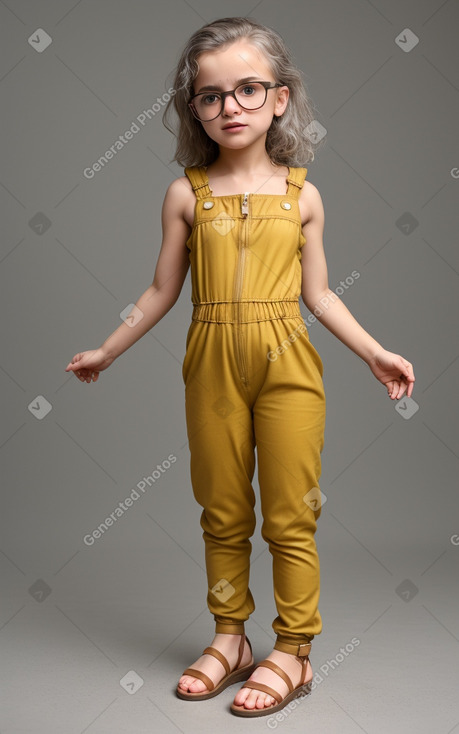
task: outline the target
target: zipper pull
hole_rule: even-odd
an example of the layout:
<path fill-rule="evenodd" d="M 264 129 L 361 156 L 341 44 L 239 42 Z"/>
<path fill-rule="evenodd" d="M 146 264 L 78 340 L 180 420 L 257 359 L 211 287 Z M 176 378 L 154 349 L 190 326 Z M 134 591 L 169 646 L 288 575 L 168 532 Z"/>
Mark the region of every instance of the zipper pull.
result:
<path fill-rule="evenodd" d="M 241 210 L 243 215 L 248 215 L 249 212 L 248 207 L 248 197 L 250 192 L 245 192 L 244 194 L 244 198 L 243 198 Z"/>

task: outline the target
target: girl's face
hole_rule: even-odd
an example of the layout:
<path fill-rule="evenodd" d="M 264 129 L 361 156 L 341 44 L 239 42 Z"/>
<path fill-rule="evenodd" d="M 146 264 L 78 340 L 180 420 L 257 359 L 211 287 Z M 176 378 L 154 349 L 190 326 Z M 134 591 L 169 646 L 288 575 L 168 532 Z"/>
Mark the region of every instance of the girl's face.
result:
<path fill-rule="evenodd" d="M 273 75 L 265 58 L 256 47 L 244 40 L 235 42 L 222 51 L 203 52 L 198 58 L 199 71 L 193 85 L 194 89 L 193 94 L 197 94 L 203 91 L 213 92 L 229 91 L 248 81 L 264 81 L 274 83 L 278 81 Z M 274 115 L 280 116 L 286 109 L 289 93 L 288 87 L 284 86 L 268 90 L 265 104 L 261 108 L 253 110 L 244 110 L 230 94 L 225 97 L 222 113 L 212 120 L 207 122 L 199 121 L 205 131 L 217 144 L 230 149 L 241 149 L 250 145 L 267 132 L 271 124 Z M 223 128 L 233 121 L 244 126 L 227 130 Z"/>

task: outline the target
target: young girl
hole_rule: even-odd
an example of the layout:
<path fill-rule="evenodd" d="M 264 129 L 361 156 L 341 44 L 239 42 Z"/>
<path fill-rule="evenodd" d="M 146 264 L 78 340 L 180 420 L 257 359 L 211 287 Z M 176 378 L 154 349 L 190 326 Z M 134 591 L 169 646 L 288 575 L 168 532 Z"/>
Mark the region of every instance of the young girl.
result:
<path fill-rule="evenodd" d="M 152 284 L 138 300 L 130 324 L 124 323 L 97 349 L 76 354 L 66 368 L 88 384 L 157 323 L 176 302 L 191 263 L 193 309 L 183 366 L 193 494 L 200 505 L 208 584 L 207 604 L 215 620 L 215 637 L 191 668 L 187 668 L 177 684 L 177 696 L 188 701 L 212 698 L 234 682 L 245 681 L 230 707 L 239 716 L 271 715 L 308 690 L 313 676 L 309 658 L 312 639 L 323 630 L 319 609 L 319 562 L 315 540 L 316 523 L 321 513 L 319 484 L 325 420 L 322 360 L 311 343 L 299 306 L 299 295 L 324 326 L 367 363 L 392 400 L 411 395 L 415 378 L 410 362 L 386 350 L 362 328 L 329 286 L 323 244 L 323 204 L 316 186 L 305 180 L 308 170 L 301 165 L 314 159 L 313 147 L 303 130 L 315 119 L 302 80 L 280 35 L 248 18 L 222 18 L 202 27 L 189 39 L 176 68 L 173 96 L 166 109 L 166 120 L 173 104 L 178 116 L 176 160 L 187 168 L 167 189 L 162 212 L 163 240 Z M 253 480 L 256 447 L 263 526 L 261 532 L 273 557 L 274 598 L 278 614 L 272 625 L 277 638 L 272 653 L 256 665 L 243 626 L 256 607 L 249 586 L 251 538 L 255 527 Z"/>

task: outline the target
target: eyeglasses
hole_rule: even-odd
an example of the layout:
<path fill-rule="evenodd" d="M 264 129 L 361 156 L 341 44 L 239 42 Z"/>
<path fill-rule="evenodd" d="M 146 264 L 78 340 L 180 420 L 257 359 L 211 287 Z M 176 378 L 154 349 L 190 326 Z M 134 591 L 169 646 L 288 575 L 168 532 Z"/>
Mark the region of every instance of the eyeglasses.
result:
<path fill-rule="evenodd" d="M 257 81 L 243 84 L 240 85 L 233 90 L 224 92 L 205 92 L 199 93 L 190 97 L 188 104 L 195 118 L 201 121 L 211 121 L 217 117 L 222 113 L 226 96 L 231 95 L 243 109 L 250 110 L 260 109 L 266 102 L 268 88 L 270 89 L 287 85 L 280 83 L 263 82 Z"/>

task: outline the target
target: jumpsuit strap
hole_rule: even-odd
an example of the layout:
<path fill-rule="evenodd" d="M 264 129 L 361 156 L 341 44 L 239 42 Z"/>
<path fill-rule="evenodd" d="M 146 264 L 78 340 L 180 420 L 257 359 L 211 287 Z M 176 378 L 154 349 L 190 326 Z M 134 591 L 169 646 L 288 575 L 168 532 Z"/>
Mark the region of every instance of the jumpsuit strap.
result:
<path fill-rule="evenodd" d="M 292 196 L 297 199 L 299 198 L 300 192 L 303 187 L 304 183 L 307 173 L 307 168 L 301 167 L 292 167 L 289 174 L 287 178 L 288 186 L 287 195 Z"/>
<path fill-rule="evenodd" d="M 195 193 L 197 199 L 201 199 L 213 196 L 210 188 L 207 174 L 204 166 L 194 166 L 192 167 L 186 167 L 184 170 L 185 175 L 188 177 Z"/>
<path fill-rule="evenodd" d="M 198 200 L 212 196 L 212 192 L 209 185 L 209 182 L 205 166 L 194 166 L 184 168 L 184 173 L 189 179 Z M 291 167 L 290 172 L 287 178 L 288 186 L 287 195 L 298 198 L 307 174 L 307 168 L 299 167 Z"/>

